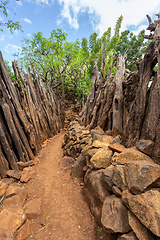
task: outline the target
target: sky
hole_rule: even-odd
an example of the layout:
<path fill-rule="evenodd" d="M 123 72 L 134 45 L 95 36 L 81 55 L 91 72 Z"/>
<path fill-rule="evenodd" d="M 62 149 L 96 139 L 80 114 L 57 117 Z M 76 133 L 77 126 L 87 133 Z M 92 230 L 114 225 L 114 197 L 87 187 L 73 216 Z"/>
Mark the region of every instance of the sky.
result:
<path fill-rule="evenodd" d="M 89 39 L 89 37 L 93 32 L 97 32 L 100 37 L 110 26 L 113 31 L 117 20 L 122 14 L 123 18 L 121 32 L 127 29 L 134 32 L 134 34 L 138 34 L 142 29 L 146 29 L 148 25 L 146 14 L 151 16 L 153 21 L 157 18 L 154 14 L 160 13 L 160 0 L 18 0 L 9 0 L 7 11 L 8 11 L 8 19 L 15 21 L 19 21 L 22 27 L 23 32 L 17 30 L 12 34 L 2 25 L 3 32 L 0 32 L 0 50 L 2 52 L 4 59 L 11 63 L 14 59 L 13 54 L 21 49 L 23 38 L 32 38 L 33 34 L 38 32 L 42 32 L 44 37 L 49 37 L 52 30 L 61 29 L 68 34 L 67 41 L 76 41 L 76 39 L 82 40 L 83 36 Z M 0 10 L 0 22 L 5 22 L 6 18 Z M 147 30 L 146 34 L 150 34 Z M 45 4 L 41 4 L 42 1 Z"/>

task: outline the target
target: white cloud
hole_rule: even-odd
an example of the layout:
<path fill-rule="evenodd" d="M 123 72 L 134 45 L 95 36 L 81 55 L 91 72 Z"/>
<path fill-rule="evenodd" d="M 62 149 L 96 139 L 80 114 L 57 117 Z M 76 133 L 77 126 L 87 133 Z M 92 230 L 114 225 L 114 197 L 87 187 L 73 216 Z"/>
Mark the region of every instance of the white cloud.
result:
<path fill-rule="evenodd" d="M 26 22 L 30 24 L 32 24 L 31 20 L 30 20 L 26 18 L 23 19 L 22 17 L 21 20 Z"/>
<path fill-rule="evenodd" d="M 67 20 L 71 27 L 78 29 L 79 25 L 78 20 L 79 14 L 85 11 L 87 13 L 90 15 L 94 29 L 99 31 L 100 35 L 110 27 L 114 29 L 117 20 L 122 14 L 124 18 L 122 24 L 122 30 L 126 30 L 127 26 L 133 25 L 141 30 L 142 28 L 140 27 L 144 22 L 146 19 L 146 14 L 152 15 L 158 12 L 160 8 L 160 4 L 159 0 L 113 0 L 111 1 L 103 0 L 58 0 L 62 7 L 61 13 L 61 17 L 66 20 Z"/>
<path fill-rule="evenodd" d="M 5 46 L 5 52 L 10 53 L 8 54 L 12 54 L 16 52 L 21 52 L 22 49 L 20 49 L 22 48 L 13 44 L 9 44 Z"/>
<path fill-rule="evenodd" d="M 5 35 L 3 34 L 2 36 L 1 34 L 0 41 L 4 41 L 5 39 Z"/>
<path fill-rule="evenodd" d="M 35 0 L 34 2 L 38 4 L 44 4 L 42 3 L 46 4 L 49 4 L 49 1 L 47 0 Z M 33 2 L 33 0 L 26 0 L 29 2 Z M 52 0 L 51 0 L 52 2 L 54 1 Z"/>

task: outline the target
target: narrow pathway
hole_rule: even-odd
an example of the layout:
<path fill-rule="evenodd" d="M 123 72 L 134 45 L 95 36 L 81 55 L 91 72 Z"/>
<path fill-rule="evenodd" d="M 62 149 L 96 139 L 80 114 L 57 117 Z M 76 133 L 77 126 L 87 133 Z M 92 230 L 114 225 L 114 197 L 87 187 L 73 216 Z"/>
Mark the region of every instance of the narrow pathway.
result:
<path fill-rule="evenodd" d="M 70 171 L 64 171 L 59 168 L 59 162 L 62 157 L 62 147 L 61 149 L 64 133 L 60 133 L 60 134 L 45 142 L 42 150 L 39 155 L 37 159 L 39 163 L 35 165 L 35 173 L 33 179 L 25 185 L 27 189 L 29 195 L 29 199 L 38 198 L 42 198 L 42 213 L 40 217 L 36 219 L 31 221 L 31 235 L 27 239 L 43 240 L 47 239 L 54 240 L 67 240 L 65 239 L 74 240 L 96 240 L 95 233 L 96 226 L 92 215 L 91 215 L 87 205 L 84 201 L 81 187 L 75 184 L 72 180 L 70 175 Z"/>

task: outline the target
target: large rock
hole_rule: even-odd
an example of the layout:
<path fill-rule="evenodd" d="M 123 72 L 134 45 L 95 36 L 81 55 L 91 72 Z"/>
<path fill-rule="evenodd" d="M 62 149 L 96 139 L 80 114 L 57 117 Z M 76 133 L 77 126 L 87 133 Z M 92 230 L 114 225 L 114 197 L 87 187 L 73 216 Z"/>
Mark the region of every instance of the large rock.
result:
<path fill-rule="evenodd" d="M 21 227 L 23 223 L 24 223 L 26 219 L 26 215 L 24 214 L 23 210 L 21 210 L 19 209 L 14 212 L 9 211 L 8 209 L 5 209 L 0 212 L 1 225 L 0 223 L 0 232 L 3 231 L 5 231 L 7 229 L 12 230 L 10 231 L 14 232 Z M 3 222 L 2 220 L 3 218 Z"/>
<path fill-rule="evenodd" d="M 121 234 L 120 240 L 138 240 L 138 239 L 133 231 L 130 232 L 122 235 Z"/>
<path fill-rule="evenodd" d="M 3 207 L 11 211 L 16 211 L 17 209 L 22 208 L 27 198 L 27 192 L 23 189 L 20 191 L 16 193 L 18 194 L 14 195 L 11 195 L 6 198 L 3 202 Z M 8 193 L 7 194 L 8 196 Z"/>
<path fill-rule="evenodd" d="M 101 221 L 102 206 L 105 199 L 109 194 L 109 193 L 105 187 L 105 185 L 102 179 L 102 172 L 103 170 L 94 171 L 88 170 L 85 176 L 84 181 L 84 186 L 83 191 L 84 189 L 84 195 L 87 202 L 89 206 L 91 212 L 95 217 L 97 222 L 98 221 L 100 225 Z"/>
<path fill-rule="evenodd" d="M 150 140 L 140 140 L 136 142 L 136 147 L 142 152 L 150 156 L 152 155 L 152 151 L 154 147 L 154 142 Z"/>
<path fill-rule="evenodd" d="M 134 149 L 135 148 L 127 148 L 121 153 L 120 153 L 116 160 L 118 163 L 123 164 L 124 164 L 129 161 L 148 161 L 153 162 L 153 160 L 148 156 L 139 151 Z"/>
<path fill-rule="evenodd" d="M 160 196 L 160 192 L 156 190 L 151 190 L 142 194 L 133 196 L 128 198 L 129 207 L 130 209 L 134 214 L 141 222 L 144 225 L 157 236 L 160 237 Z"/>
<path fill-rule="evenodd" d="M 37 198 L 38 199 L 34 199 L 29 201 L 24 205 L 24 209 L 26 214 L 27 219 L 34 219 L 40 216 L 41 212 L 41 199 Z"/>
<path fill-rule="evenodd" d="M 84 179 L 83 178 L 85 174 L 85 171 L 83 171 L 83 168 L 86 164 L 86 156 L 82 154 L 81 153 L 75 162 L 72 166 L 71 173 L 72 177 L 80 179 Z"/>
<path fill-rule="evenodd" d="M 113 165 L 108 166 L 110 167 L 105 168 L 102 172 L 102 179 L 104 182 L 106 186 L 107 190 L 111 192 L 112 191 L 113 181 L 114 167 Z"/>
<path fill-rule="evenodd" d="M 128 214 L 129 224 L 139 240 L 154 240 L 159 239 L 149 231 L 138 219 L 131 211 L 128 211 Z"/>
<path fill-rule="evenodd" d="M 102 168 L 106 168 L 110 165 L 112 154 L 113 156 L 113 152 L 112 151 L 105 148 L 102 148 L 98 150 L 93 156 L 90 160 L 90 162 L 94 168 L 98 169 Z"/>
<path fill-rule="evenodd" d="M 147 161 L 130 161 L 126 163 L 125 164 L 124 170 L 125 172 L 126 182 L 130 191 L 136 194 L 142 193 L 146 188 L 160 178 L 160 165 Z"/>
<path fill-rule="evenodd" d="M 84 180 L 84 188 L 91 193 L 94 197 L 98 199 L 103 203 L 106 197 L 110 195 L 106 188 L 106 187 L 103 181 L 102 176 L 103 170 L 101 169 L 96 171 L 91 171 L 89 170 L 86 174 Z"/>
<path fill-rule="evenodd" d="M 106 228 L 107 232 L 118 233 L 125 233 L 131 230 L 131 227 L 129 226 L 128 217 L 128 211 L 126 207 L 123 204 L 120 198 L 119 198 L 114 195 L 110 195 L 112 196 L 109 196 L 105 199 L 102 210 L 102 216 L 101 221 L 103 226 Z"/>
<path fill-rule="evenodd" d="M 124 166 L 122 165 L 116 165 L 114 169 L 113 182 L 115 185 L 123 191 L 127 188 L 126 180 L 125 179 Z"/>

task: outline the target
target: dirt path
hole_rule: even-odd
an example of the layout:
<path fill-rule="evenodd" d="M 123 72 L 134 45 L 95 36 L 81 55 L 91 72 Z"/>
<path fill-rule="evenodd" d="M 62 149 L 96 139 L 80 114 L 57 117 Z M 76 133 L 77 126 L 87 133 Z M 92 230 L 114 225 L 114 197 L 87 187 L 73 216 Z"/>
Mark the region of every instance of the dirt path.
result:
<path fill-rule="evenodd" d="M 40 217 L 36 219 L 31 221 L 31 234 L 28 239 L 42 240 L 46 239 L 65 240 L 67 239 L 72 240 L 72 239 L 77 240 L 96 240 L 95 233 L 96 226 L 94 222 L 93 216 L 91 215 L 87 205 L 84 201 L 81 187 L 75 184 L 70 176 L 70 171 L 64 171 L 59 168 L 59 162 L 62 157 L 62 149 L 61 147 L 64 133 L 60 133 L 60 134 L 45 142 L 43 148 L 38 157 L 39 163 L 34 166 L 35 171 L 34 178 L 29 182 L 25 185 L 29 194 L 29 199 L 38 198 L 42 198 L 42 213 Z"/>

